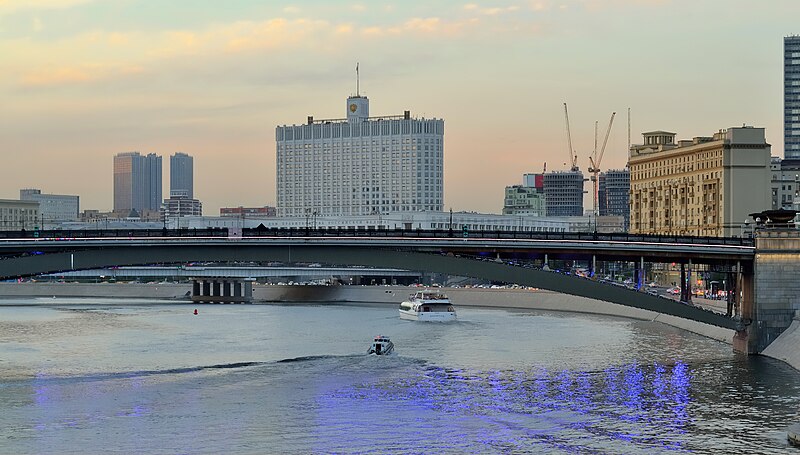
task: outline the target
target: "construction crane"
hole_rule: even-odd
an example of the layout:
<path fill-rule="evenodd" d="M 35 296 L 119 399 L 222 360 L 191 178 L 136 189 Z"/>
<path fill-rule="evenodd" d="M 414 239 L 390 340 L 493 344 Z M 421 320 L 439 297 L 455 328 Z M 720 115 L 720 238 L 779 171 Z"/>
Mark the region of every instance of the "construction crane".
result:
<path fill-rule="evenodd" d="M 597 153 L 597 143 L 596 139 L 597 135 L 597 126 L 595 126 L 595 144 L 594 157 L 589 156 L 590 164 L 588 171 L 591 175 L 591 179 L 593 183 L 593 213 L 595 220 L 595 227 L 596 229 L 597 217 L 599 216 L 598 197 L 598 177 L 600 170 L 600 166 L 604 153 L 612 126 L 616 112 L 612 112 L 611 116 L 599 156 Z"/>
<path fill-rule="evenodd" d="M 564 107 L 566 124 L 566 128 L 568 143 L 568 150 L 570 169 L 572 171 L 578 171 L 577 160 L 577 155 L 574 150 L 572 144 L 571 137 L 569 120 L 567 107 L 567 103 L 564 103 Z"/>

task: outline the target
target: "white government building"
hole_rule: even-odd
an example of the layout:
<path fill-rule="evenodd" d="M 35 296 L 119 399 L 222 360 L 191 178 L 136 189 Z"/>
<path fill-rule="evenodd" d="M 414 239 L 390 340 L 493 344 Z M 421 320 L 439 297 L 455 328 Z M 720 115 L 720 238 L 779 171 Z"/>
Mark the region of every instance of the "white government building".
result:
<path fill-rule="evenodd" d="M 411 118 L 409 110 L 398 116 L 369 117 L 369 98 L 357 95 L 348 97 L 346 107 L 347 116 L 343 119 L 314 120 L 311 116 L 304 125 L 279 126 L 276 129 L 277 183 L 277 217 L 334 216 L 351 216 L 443 210 L 443 173 L 444 121 L 440 119 Z"/>

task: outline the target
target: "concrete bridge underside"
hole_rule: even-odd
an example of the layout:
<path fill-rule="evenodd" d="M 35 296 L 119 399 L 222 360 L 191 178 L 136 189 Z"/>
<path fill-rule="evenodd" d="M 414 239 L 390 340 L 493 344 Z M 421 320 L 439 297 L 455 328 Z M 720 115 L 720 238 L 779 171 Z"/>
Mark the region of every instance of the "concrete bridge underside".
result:
<path fill-rule="evenodd" d="M 464 276 L 534 287 L 662 313 L 730 329 L 736 329 L 735 321 L 722 315 L 678 302 L 582 278 L 504 264 L 437 254 L 364 247 L 360 248 L 336 246 L 301 245 L 297 246 L 231 245 L 189 246 L 160 246 L 151 248 L 140 246 L 115 246 L 94 250 L 83 250 L 10 258 L 0 261 L 0 279 L 5 279 L 76 270 L 82 270 L 116 266 L 127 266 L 153 264 L 171 264 L 206 261 L 235 262 L 308 262 L 390 268 Z"/>

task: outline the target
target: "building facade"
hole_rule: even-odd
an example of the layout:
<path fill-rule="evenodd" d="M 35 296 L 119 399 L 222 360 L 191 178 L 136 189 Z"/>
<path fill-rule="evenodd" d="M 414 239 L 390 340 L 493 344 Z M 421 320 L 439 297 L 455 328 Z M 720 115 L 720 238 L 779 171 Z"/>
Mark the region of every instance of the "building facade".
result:
<path fill-rule="evenodd" d="M 184 153 L 179 152 L 170 156 L 170 197 L 174 196 L 183 197 L 190 199 L 194 198 L 193 191 L 193 157 Z"/>
<path fill-rule="evenodd" d="M 299 217 L 242 218 L 230 217 L 186 217 L 176 220 L 167 220 L 167 227 L 210 228 L 253 228 L 263 225 L 268 228 L 320 229 L 342 229 L 361 230 L 394 229 L 453 230 L 455 236 L 461 235 L 465 226 L 468 231 L 482 230 L 493 231 L 546 232 L 591 232 L 595 230 L 595 222 L 591 216 L 564 217 L 507 216 L 495 214 L 485 214 L 470 212 L 457 212 L 425 211 L 423 212 L 398 212 L 387 214 L 374 214 L 361 216 Z M 623 218 L 616 216 L 597 217 L 597 232 L 612 233 L 623 232 Z"/>
<path fill-rule="evenodd" d="M 629 159 L 630 179 L 630 232 L 675 235 L 720 236 L 738 236 L 742 234 L 742 225 L 750 213 L 761 211 L 770 206 L 770 144 L 766 143 L 764 129 L 745 126 L 719 131 L 711 137 L 699 137 L 675 143 L 675 133 L 660 131 L 643 133 L 644 144 L 631 146 Z"/>
<path fill-rule="evenodd" d="M 271 206 L 255 207 L 244 207 L 240 206 L 238 207 L 224 207 L 220 208 L 220 216 L 225 217 L 237 217 L 242 218 L 251 217 L 249 218 L 258 217 L 276 217 L 276 208 Z"/>
<path fill-rule="evenodd" d="M 800 206 L 800 159 L 782 159 L 778 157 L 772 157 L 770 166 L 771 182 L 771 193 L 772 209 L 798 210 Z"/>
<path fill-rule="evenodd" d="M 137 152 L 118 153 L 114 158 L 114 212 L 124 212 L 134 210 L 141 214 L 147 212 L 159 212 L 162 201 L 162 158 L 152 153 L 144 157 Z"/>
<path fill-rule="evenodd" d="M 40 189 L 20 189 L 20 200 L 31 201 L 37 201 L 39 204 L 39 214 L 40 224 L 42 229 L 48 229 L 60 222 L 69 221 L 76 221 L 79 217 L 79 196 L 50 194 L 42 194 Z"/>
<path fill-rule="evenodd" d="M 544 173 L 543 180 L 543 189 L 545 197 L 546 216 L 551 217 L 574 216 L 583 216 L 584 177 L 581 171 L 556 171 L 552 172 Z"/>
<path fill-rule="evenodd" d="M 162 220 L 187 216 L 202 216 L 202 204 L 199 200 L 182 196 L 176 196 L 174 195 L 169 198 L 164 200 L 161 208 Z"/>
<path fill-rule="evenodd" d="M 789 159 L 800 159 L 800 36 L 789 36 L 784 38 L 784 158 Z"/>
<path fill-rule="evenodd" d="M 620 170 L 609 170 L 599 174 L 598 180 L 598 208 L 600 216 L 621 216 L 625 219 L 624 226 L 626 232 L 629 228 L 630 210 L 630 173 L 629 169 L 622 169 Z"/>
<path fill-rule="evenodd" d="M 305 125 L 280 126 L 276 128 L 277 184 L 277 216 L 332 216 L 382 214 L 398 212 L 443 211 L 443 175 L 444 121 L 440 119 L 412 118 L 407 110 L 402 116 L 369 117 L 369 100 L 363 96 L 351 96 L 346 100 L 347 119 L 315 120 L 311 116 Z"/>
<path fill-rule="evenodd" d="M 502 211 L 503 215 L 543 216 L 546 216 L 546 212 L 545 197 L 543 193 L 537 190 L 537 188 L 520 185 L 506 186 L 505 191 L 504 205 Z"/>
<path fill-rule="evenodd" d="M 40 227 L 39 206 L 39 201 L 32 201 L 0 199 L 0 230 L 12 231 L 21 230 L 33 230 Z"/>

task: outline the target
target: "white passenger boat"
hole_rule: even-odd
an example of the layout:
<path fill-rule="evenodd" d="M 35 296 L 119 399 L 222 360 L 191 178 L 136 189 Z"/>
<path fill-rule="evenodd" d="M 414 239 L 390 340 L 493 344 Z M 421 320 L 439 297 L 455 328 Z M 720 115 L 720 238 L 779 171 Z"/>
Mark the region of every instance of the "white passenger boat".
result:
<path fill-rule="evenodd" d="M 383 355 L 387 355 L 391 353 L 394 349 L 394 345 L 392 341 L 387 337 L 380 335 L 375 337 L 371 346 L 368 350 L 367 354 Z"/>
<path fill-rule="evenodd" d="M 439 321 L 443 322 L 456 320 L 456 312 L 448 297 L 443 293 L 436 290 L 423 290 L 410 295 L 409 299 L 400 304 L 399 311 L 401 319 L 425 321 Z"/>

